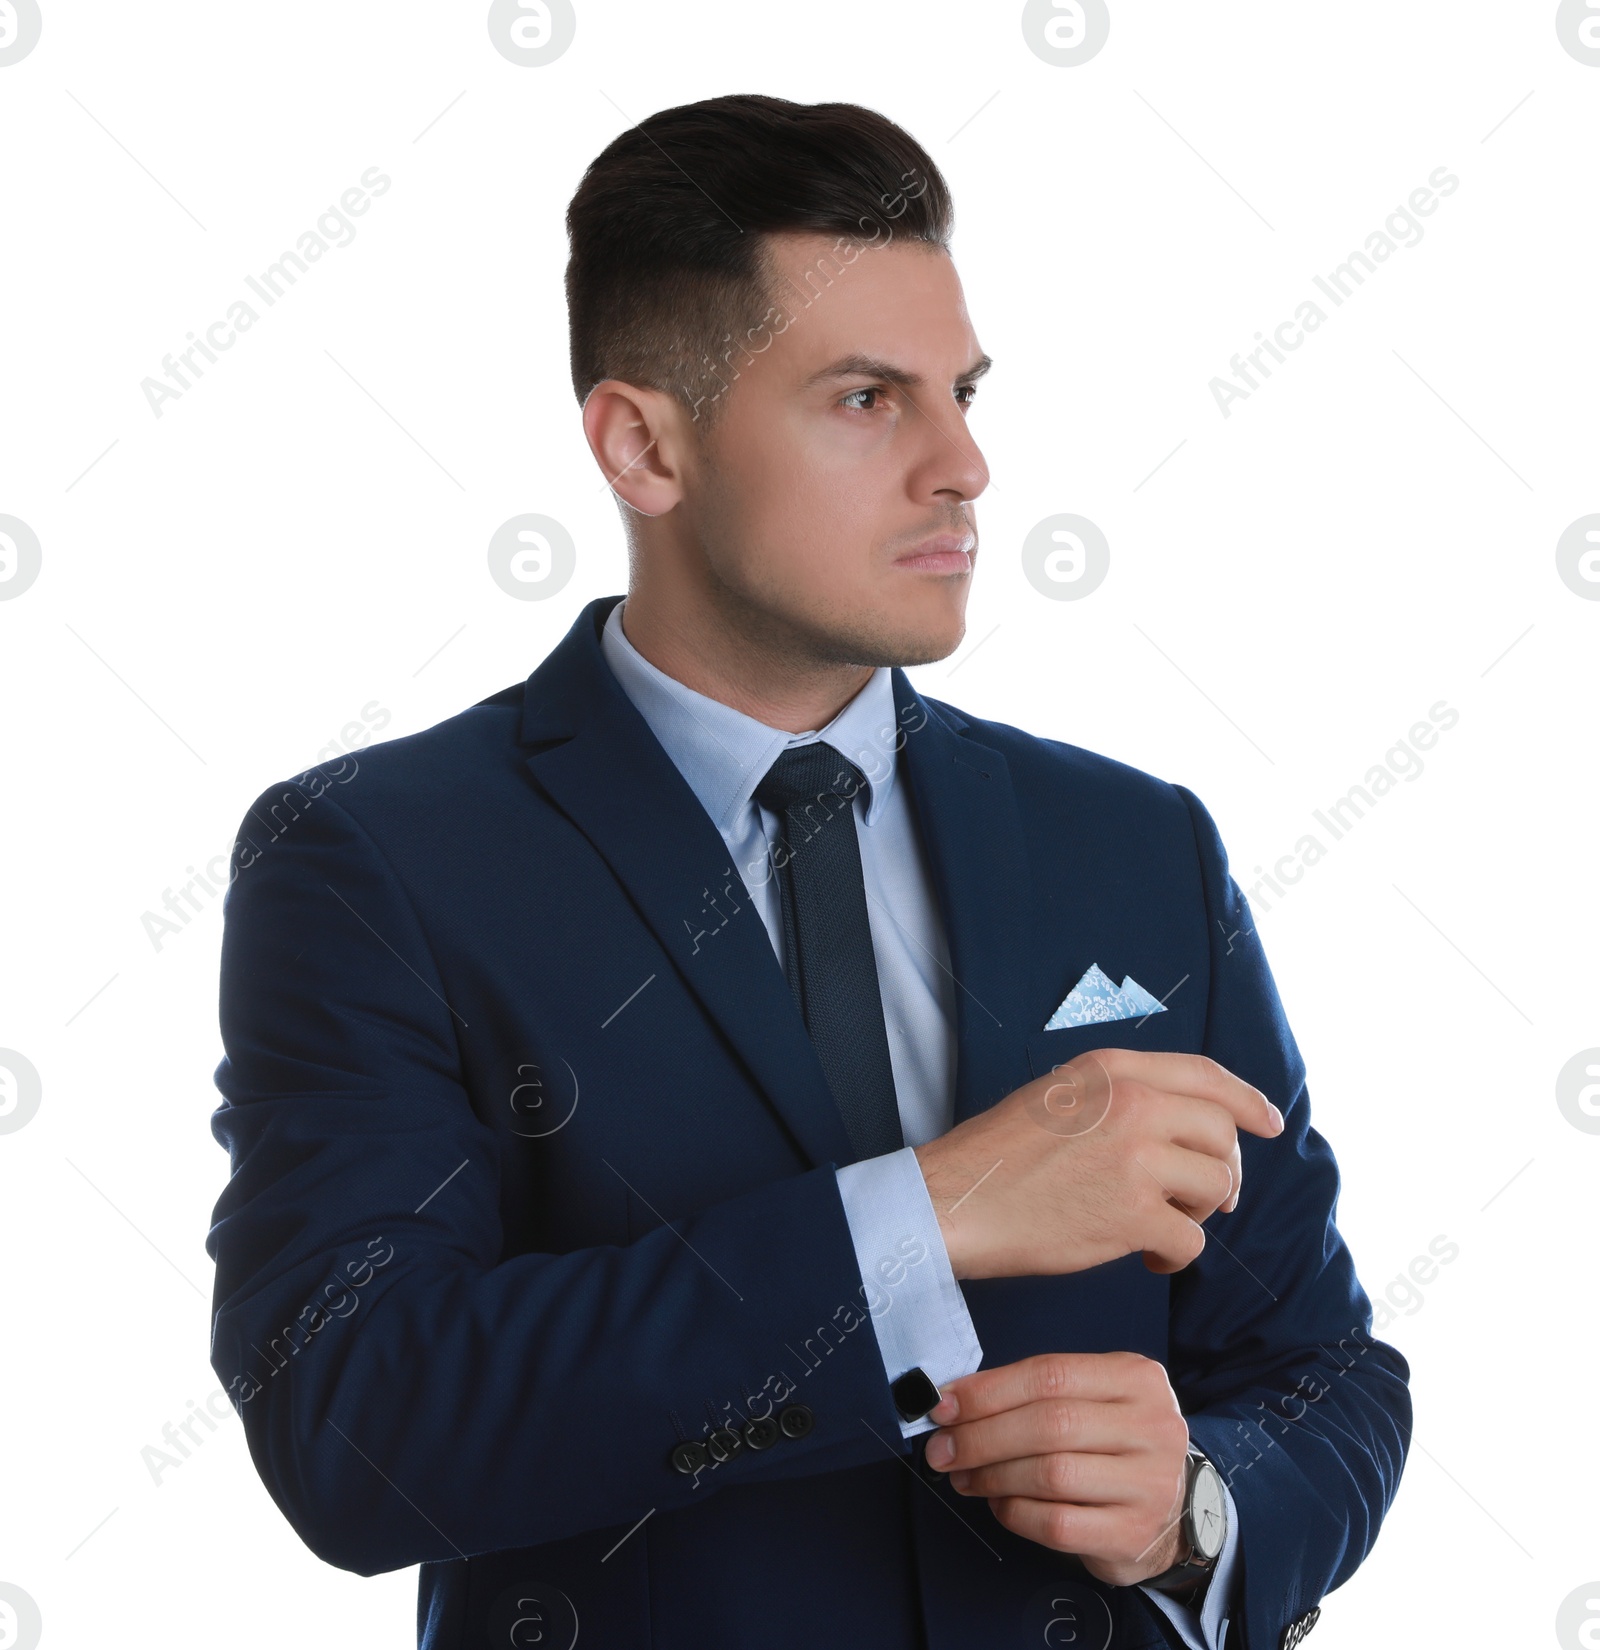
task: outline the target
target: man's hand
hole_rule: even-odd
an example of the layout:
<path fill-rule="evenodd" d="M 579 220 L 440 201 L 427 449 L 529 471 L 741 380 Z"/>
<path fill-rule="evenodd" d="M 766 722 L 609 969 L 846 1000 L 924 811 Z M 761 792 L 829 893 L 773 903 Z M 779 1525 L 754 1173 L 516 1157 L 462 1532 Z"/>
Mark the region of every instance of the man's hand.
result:
<path fill-rule="evenodd" d="M 1237 1129 L 1270 1138 L 1283 1130 L 1283 1117 L 1262 1093 L 1206 1056 L 1107 1049 L 1086 1053 L 915 1150 L 957 1278 L 1072 1273 L 1140 1251 L 1154 1273 L 1175 1273 L 1195 1259 L 1204 1247 L 1203 1219 L 1236 1206 L 1242 1180 Z"/>
<path fill-rule="evenodd" d="M 930 1466 L 949 1472 L 951 1486 L 961 1494 L 986 1497 L 997 1520 L 1014 1533 L 1056 1550 L 1078 1555 L 1092 1574 L 1110 1585 L 1132 1585 L 1167 1569 L 1180 1556 L 1188 1431 L 1162 1365 L 1135 1353 L 1046 1354 L 951 1381 L 930 1417 L 944 1425 L 929 1437 L 925 1454 Z"/>

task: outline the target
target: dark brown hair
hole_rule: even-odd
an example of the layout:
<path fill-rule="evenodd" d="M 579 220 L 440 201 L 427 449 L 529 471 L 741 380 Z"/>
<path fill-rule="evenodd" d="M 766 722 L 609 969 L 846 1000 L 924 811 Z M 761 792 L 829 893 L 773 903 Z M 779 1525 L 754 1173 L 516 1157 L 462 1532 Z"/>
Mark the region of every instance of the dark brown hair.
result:
<path fill-rule="evenodd" d="M 827 233 L 858 248 L 880 246 L 897 237 L 948 249 L 953 218 L 948 188 L 929 155 L 908 133 L 876 111 L 850 103 L 800 104 L 761 94 L 724 96 L 658 112 L 616 137 L 589 166 L 566 212 L 570 251 L 566 274 L 573 388 L 580 402 L 607 377 L 675 394 L 705 428 L 735 367 L 725 365 L 771 313 L 776 285 L 766 255 L 765 235 L 778 232 Z"/>

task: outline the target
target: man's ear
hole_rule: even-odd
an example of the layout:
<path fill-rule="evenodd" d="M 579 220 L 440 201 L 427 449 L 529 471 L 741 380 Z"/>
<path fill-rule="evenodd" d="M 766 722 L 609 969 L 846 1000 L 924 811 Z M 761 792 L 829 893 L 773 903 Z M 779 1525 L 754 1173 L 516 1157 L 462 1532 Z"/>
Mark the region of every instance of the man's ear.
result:
<path fill-rule="evenodd" d="M 584 431 L 591 450 L 613 492 L 634 510 L 649 517 L 670 511 L 684 496 L 685 461 L 693 438 L 683 407 L 668 393 L 609 379 L 597 383 L 586 398 L 582 413 Z"/>

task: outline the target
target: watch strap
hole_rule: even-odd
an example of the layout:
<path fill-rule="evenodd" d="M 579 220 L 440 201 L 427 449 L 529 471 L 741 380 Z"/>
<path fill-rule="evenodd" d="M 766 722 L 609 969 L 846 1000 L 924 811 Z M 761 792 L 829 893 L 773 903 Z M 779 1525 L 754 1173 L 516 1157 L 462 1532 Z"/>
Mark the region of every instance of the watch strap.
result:
<path fill-rule="evenodd" d="M 1139 1585 L 1165 1592 L 1181 1593 L 1208 1579 L 1214 1570 L 1220 1553 L 1210 1559 L 1202 1557 L 1195 1551 L 1190 1531 L 1192 1525 L 1194 1485 L 1199 1472 L 1203 1467 L 1215 1471 L 1208 1458 L 1199 1450 L 1191 1446 L 1187 1455 L 1184 1504 L 1180 1520 L 1180 1532 L 1187 1554 L 1164 1571 L 1144 1581 Z"/>

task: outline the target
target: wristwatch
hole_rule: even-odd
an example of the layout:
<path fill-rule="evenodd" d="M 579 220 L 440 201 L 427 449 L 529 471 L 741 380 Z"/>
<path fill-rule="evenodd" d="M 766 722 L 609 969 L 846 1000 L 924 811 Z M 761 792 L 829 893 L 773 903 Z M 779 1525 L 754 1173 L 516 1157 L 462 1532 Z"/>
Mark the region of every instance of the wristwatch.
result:
<path fill-rule="evenodd" d="M 1205 1580 L 1213 1570 L 1225 1544 L 1227 1532 L 1227 1500 L 1222 1477 L 1203 1452 L 1191 1445 L 1187 1455 L 1185 1500 L 1180 1522 L 1180 1535 L 1186 1553 L 1175 1564 L 1140 1585 L 1165 1592 L 1180 1593 Z"/>

